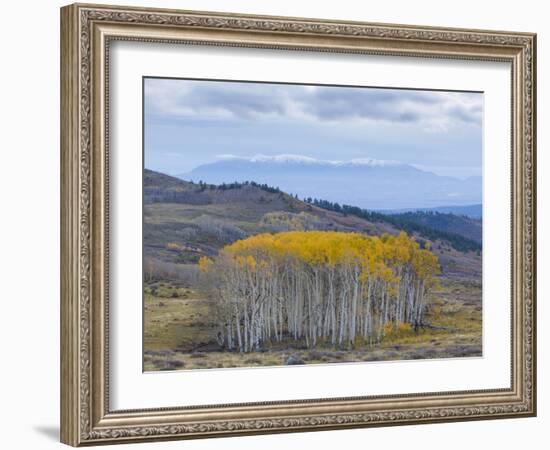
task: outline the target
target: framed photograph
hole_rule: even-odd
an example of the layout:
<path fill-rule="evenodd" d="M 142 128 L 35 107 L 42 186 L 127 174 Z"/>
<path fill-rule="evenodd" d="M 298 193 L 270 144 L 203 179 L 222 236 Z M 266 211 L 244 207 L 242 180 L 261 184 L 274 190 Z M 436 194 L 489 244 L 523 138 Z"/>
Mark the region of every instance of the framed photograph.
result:
<path fill-rule="evenodd" d="M 61 441 L 74 446 L 99 444 L 530 416 L 536 415 L 535 264 L 536 259 L 535 146 L 536 35 L 528 33 L 443 28 L 75 4 L 61 9 L 61 222 L 62 228 Z"/>

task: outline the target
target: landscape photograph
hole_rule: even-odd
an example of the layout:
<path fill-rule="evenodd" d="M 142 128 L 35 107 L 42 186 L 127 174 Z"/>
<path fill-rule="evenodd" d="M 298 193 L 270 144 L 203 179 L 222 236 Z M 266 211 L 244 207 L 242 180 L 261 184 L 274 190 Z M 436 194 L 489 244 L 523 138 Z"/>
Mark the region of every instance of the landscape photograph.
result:
<path fill-rule="evenodd" d="M 483 93 L 434 90 L 144 77 L 143 90 L 143 371 L 163 371 L 361 363 L 482 357 Z"/>

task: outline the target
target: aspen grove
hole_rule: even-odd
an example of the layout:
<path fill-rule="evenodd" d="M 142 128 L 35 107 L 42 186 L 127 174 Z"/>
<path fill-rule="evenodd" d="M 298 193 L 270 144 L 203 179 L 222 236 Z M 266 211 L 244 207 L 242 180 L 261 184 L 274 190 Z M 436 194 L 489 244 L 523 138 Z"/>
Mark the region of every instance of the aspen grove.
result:
<path fill-rule="evenodd" d="M 415 328 L 423 324 L 423 317 L 427 304 L 427 293 L 434 284 L 440 269 L 436 256 L 427 248 L 422 248 L 416 240 L 403 232 L 398 235 L 369 236 L 357 233 L 325 231 L 292 231 L 272 234 L 261 234 L 237 241 L 223 248 L 215 259 L 201 258 L 199 265 L 206 279 L 207 293 L 215 305 L 215 312 L 219 325 L 218 340 L 226 349 L 248 352 L 261 350 L 268 342 L 280 342 L 287 339 L 305 342 L 308 347 L 324 344 L 343 346 L 353 346 L 359 342 L 373 344 L 380 341 L 389 330 L 405 326 Z"/>

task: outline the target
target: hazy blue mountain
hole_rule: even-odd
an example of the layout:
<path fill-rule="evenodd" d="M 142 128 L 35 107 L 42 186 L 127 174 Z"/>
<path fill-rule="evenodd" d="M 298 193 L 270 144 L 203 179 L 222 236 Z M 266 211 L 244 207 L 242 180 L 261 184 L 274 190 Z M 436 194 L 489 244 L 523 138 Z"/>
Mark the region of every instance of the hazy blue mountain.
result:
<path fill-rule="evenodd" d="M 194 168 L 191 172 L 178 175 L 180 179 L 196 182 L 201 181 L 214 184 L 249 181 L 271 185 L 303 198 L 311 197 L 373 209 L 433 208 L 442 205 L 455 206 L 481 203 L 481 177 L 472 177 L 465 180 L 437 175 L 400 162 L 369 159 L 359 159 L 346 162 L 336 161 L 323 161 L 297 155 L 282 155 L 271 157 L 259 155 L 251 158 L 226 158 Z"/>
<path fill-rule="evenodd" d="M 472 204 L 474 205 L 454 206 L 442 206 L 431 208 L 409 208 L 393 210 L 387 210 L 385 209 L 378 211 L 385 214 L 398 214 L 410 212 L 436 212 L 446 214 L 452 214 L 461 216 L 465 216 L 476 219 L 482 219 L 482 204 Z"/>

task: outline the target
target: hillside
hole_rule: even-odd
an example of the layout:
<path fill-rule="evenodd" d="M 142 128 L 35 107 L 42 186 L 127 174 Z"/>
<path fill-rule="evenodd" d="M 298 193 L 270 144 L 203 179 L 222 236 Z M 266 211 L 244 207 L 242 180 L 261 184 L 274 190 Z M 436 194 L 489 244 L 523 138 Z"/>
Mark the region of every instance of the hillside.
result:
<path fill-rule="evenodd" d="M 342 205 L 324 200 L 307 198 L 306 202 L 324 209 L 346 215 L 350 215 L 379 223 L 379 222 L 388 223 L 398 229 L 427 240 L 436 241 L 445 241 L 458 251 L 480 251 L 482 246 L 482 221 L 464 216 L 460 216 L 448 213 L 426 212 L 419 211 L 399 214 L 384 214 L 380 212 L 368 210 L 346 204 Z"/>
<path fill-rule="evenodd" d="M 396 229 L 385 223 L 375 223 L 356 217 L 343 215 L 307 204 L 276 189 L 250 182 L 215 185 L 199 184 L 183 181 L 176 178 L 146 169 L 144 176 L 144 228 L 145 256 L 159 258 L 169 262 L 196 263 L 202 255 L 215 255 L 219 248 L 238 239 L 257 233 L 296 230 L 314 230 L 358 231 L 372 235 L 379 235 L 385 233 L 397 233 Z M 167 248 L 170 243 L 175 244 L 172 251 Z"/>
<path fill-rule="evenodd" d="M 258 233 L 297 230 L 318 230 L 360 232 L 368 235 L 397 234 L 403 227 L 395 219 L 378 214 L 364 216 L 351 214 L 304 202 L 275 188 L 250 182 L 215 185 L 189 182 L 149 170 L 144 171 L 144 257 L 158 264 L 177 264 L 180 271 L 183 266 L 196 264 L 201 256 L 215 256 L 220 248 L 235 241 Z M 446 234 L 423 225 L 407 231 L 422 241 L 431 242 L 433 250 L 441 262 L 444 273 L 458 277 L 477 277 L 481 270 L 480 256 L 473 252 L 458 251 L 453 241 L 461 236 L 452 233 Z M 458 222 L 464 219 L 453 216 Z"/>
<path fill-rule="evenodd" d="M 391 215 L 394 224 L 401 222 L 405 225 L 409 223 L 415 223 L 423 227 L 431 228 L 437 230 L 447 233 L 457 234 L 475 242 L 481 244 L 482 240 L 482 221 L 465 216 L 460 216 L 449 213 L 427 212 L 417 211 Z"/>

